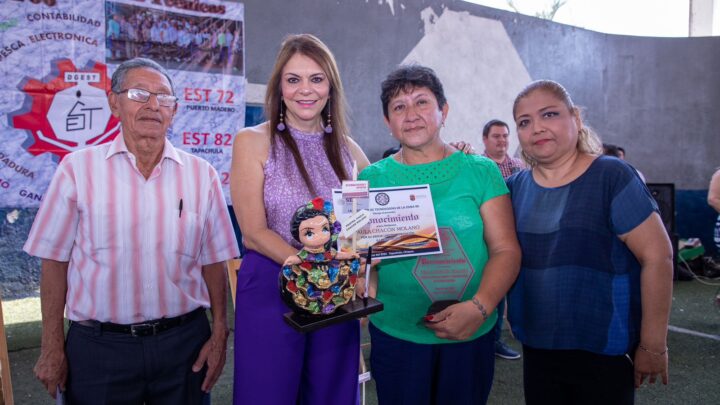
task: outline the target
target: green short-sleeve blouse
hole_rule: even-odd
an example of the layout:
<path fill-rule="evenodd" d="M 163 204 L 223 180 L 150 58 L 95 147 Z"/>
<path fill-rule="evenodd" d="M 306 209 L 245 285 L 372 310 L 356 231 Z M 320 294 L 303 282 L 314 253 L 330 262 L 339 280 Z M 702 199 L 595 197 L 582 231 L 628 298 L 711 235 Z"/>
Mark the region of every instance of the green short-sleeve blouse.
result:
<path fill-rule="evenodd" d="M 498 196 L 507 194 L 508 190 L 497 166 L 493 161 L 482 156 L 455 152 L 443 160 L 419 165 L 404 165 L 391 158 L 386 158 L 366 168 L 358 177 L 362 180 L 368 180 L 371 187 L 386 187 L 429 184 L 439 227 L 451 228 L 475 271 L 461 299 L 469 300 L 478 289 L 488 257 L 487 247 L 483 237 L 484 226 L 480 214 L 480 208 L 483 203 Z M 431 302 L 426 292 L 413 274 L 418 258 L 384 259 L 379 267 L 378 299 L 384 303 L 386 309 L 371 316 L 371 322 L 382 331 L 394 337 L 416 343 L 427 344 L 456 342 L 435 337 L 434 333 L 420 322 Z M 491 330 L 498 316 L 494 313 L 469 340 L 479 337 Z"/>

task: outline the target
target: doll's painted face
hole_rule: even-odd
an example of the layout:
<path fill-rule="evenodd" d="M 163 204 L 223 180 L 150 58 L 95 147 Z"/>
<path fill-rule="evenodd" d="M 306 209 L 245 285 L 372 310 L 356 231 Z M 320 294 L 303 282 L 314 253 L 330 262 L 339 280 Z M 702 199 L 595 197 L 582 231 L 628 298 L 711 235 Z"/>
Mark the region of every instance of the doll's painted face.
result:
<path fill-rule="evenodd" d="M 325 244 L 331 239 L 331 233 L 328 220 L 325 216 L 319 215 L 318 216 L 302 221 L 299 227 L 299 241 L 307 248 L 315 250 L 318 249 L 323 249 Z"/>

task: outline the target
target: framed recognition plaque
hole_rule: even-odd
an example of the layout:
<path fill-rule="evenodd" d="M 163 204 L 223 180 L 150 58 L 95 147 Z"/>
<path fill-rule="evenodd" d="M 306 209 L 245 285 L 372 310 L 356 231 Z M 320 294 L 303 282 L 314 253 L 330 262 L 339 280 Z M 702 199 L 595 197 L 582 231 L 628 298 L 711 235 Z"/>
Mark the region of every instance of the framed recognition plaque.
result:
<path fill-rule="evenodd" d="M 425 291 L 433 305 L 428 310 L 428 314 L 436 313 L 448 306 L 460 301 L 475 271 L 463 248 L 451 227 L 440 227 L 440 234 L 441 241 L 444 248 L 442 254 L 419 257 L 413 270 L 413 275 Z"/>

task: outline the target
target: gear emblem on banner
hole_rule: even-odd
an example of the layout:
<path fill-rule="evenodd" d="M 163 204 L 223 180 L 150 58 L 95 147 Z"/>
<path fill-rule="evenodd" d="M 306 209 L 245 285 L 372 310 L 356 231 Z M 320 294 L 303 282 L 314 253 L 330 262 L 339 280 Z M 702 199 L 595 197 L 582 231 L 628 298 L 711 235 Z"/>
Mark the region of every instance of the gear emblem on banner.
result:
<path fill-rule="evenodd" d="M 45 153 L 52 153 L 61 159 L 70 152 L 94 145 L 105 143 L 114 139 L 120 131 L 120 121 L 112 115 L 107 98 L 107 93 L 110 89 L 110 81 L 107 77 L 107 69 L 105 64 L 98 62 L 91 62 L 86 69 L 77 69 L 74 63 L 68 59 L 54 60 L 52 72 L 44 81 L 26 77 L 18 87 L 27 95 L 23 106 L 17 111 L 8 114 L 11 126 L 17 129 L 23 129 L 29 132 L 28 140 L 22 145 L 28 152 L 35 156 Z"/>

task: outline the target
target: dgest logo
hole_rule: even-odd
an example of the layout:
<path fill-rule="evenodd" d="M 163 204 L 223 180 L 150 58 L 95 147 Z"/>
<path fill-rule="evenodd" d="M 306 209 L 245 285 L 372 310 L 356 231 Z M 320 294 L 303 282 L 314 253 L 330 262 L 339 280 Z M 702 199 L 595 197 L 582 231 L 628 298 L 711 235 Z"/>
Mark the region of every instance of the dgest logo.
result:
<path fill-rule="evenodd" d="M 107 92 L 111 88 L 105 64 L 96 62 L 86 69 L 77 69 L 72 61 L 68 59 L 54 60 L 51 76 L 42 81 L 26 77 L 18 87 L 25 93 L 25 101 L 20 109 L 9 114 L 10 126 L 28 131 L 28 139 L 23 145 L 30 154 L 37 155 L 48 152 L 57 156 L 61 159 L 68 153 L 90 146 L 109 142 L 119 133 L 120 125 L 119 120 L 111 114 L 107 99 Z"/>

